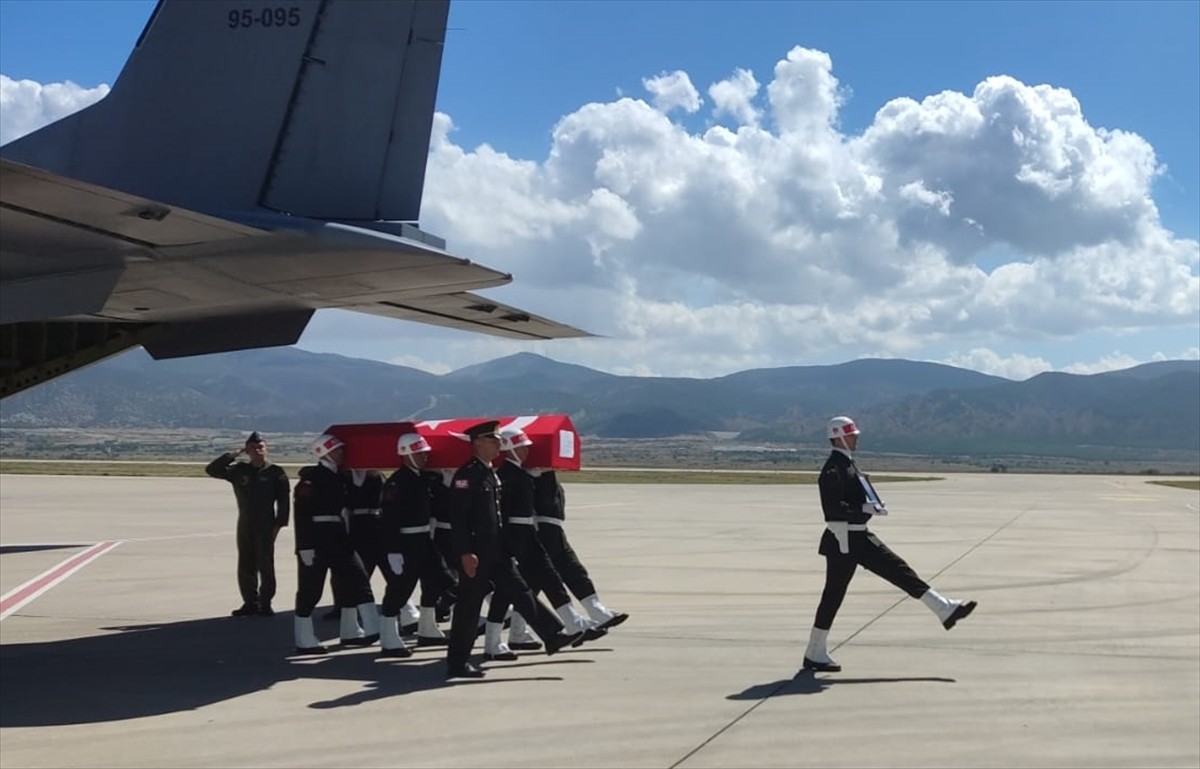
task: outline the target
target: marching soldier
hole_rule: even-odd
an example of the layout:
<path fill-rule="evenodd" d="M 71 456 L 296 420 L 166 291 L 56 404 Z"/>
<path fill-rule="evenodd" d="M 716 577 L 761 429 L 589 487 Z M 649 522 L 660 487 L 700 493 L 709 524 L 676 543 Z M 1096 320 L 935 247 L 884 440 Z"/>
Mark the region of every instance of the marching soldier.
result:
<path fill-rule="evenodd" d="M 500 443 L 497 421 L 488 421 L 472 427 L 465 432 L 471 441 L 473 457 L 455 473 L 450 490 L 450 507 L 454 551 L 461 569 L 459 596 L 454 612 L 447 656 L 447 678 L 463 677 L 481 678 L 485 673 L 469 661 L 476 634 L 482 600 L 494 581 L 498 599 L 512 604 L 515 610 L 525 616 L 544 643 L 547 654 L 553 654 L 578 639 L 579 633 L 564 633 L 562 624 L 554 613 L 532 595 L 502 541 L 499 517 L 499 482 L 490 464 L 498 455 Z"/>
<path fill-rule="evenodd" d="M 236 452 L 226 452 L 206 466 L 206 472 L 209 476 L 227 481 L 232 485 L 238 508 L 238 517 L 236 527 L 238 587 L 242 597 L 242 605 L 232 611 L 232 616 L 273 615 L 272 602 L 277 586 L 274 565 L 274 546 L 279 531 L 288 524 L 290 509 L 290 484 L 286 473 L 282 468 L 267 461 L 267 443 L 255 430 L 247 438 L 243 447 Z M 247 462 L 236 461 L 243 454 L 249 458 Z"/>
<path fill-rule="evenodd" d="M 429 487 L 431 496 L 431 517 L 430 521 L 433 544 L 441 562 L 442 567 L 453 581 L 452 587 L 443 592 L 437 603 L 436 610 L 436 619 L 439 623 L 450 618 L 450 610 L 457 598 L 458 571 L 454 562 L 449 507 L 449 488 L 455 471 L 451 469 L 425 470 L 423 475 Z"/>
<path fill-rule="evenodd" d="M 565 585 L 580 602 L 591 620 L 601 629 L 608 629 L 621 624 L 629 617 L 627 613 L 610 611 L 601 601 L 596 588 L 588 572 L 569 543 L 565 530 L 565 494 L 553 470 L 540 470 L 534 469 L 529 471 L 534 480 L 534 504 L 538 537 Z"/>
<path fill-rule="evenodd" d="M 836 416 L 827 424 L 828 436 L 833 449 L 819 476 L 819 491 L 826 527 L 819 544 L 819 553 L 826 557 L 826 580 L 803 661 L 804 669 L 837 673 L 842 667 L 827 653 L 827 636 L 857 567 L 861 565 L 925 604 L 948 631 L 975 609 L 976 601 L 964 602 L 945 598 L 923 581 L 905 561 L 868 530 L 868 523 L 874 514 L 886 514 L 886 509 L 852 459 L 860 431 L 850 417 Z"/>
<path fill-rule="evenodd" d="M 501 484 L 501 509 L 502 527 L 506 548 L 516 559 L 521 575 L 536 593 L 544 593 L 566 628 L 583 634 L 576 644 L 602 637 L 607 631 L 596 628 L 596 623 L 580 616 L 571 603 L 571 598 L 538 538 L 535 522 L 534 501 L 534 479 L 521 466 L 528 456 L 532 442 L 525 432 L 517 428 L 507 428 L 501 434 L 501 448 L 506 458 L 497 471 Z M 500 640 L 504 610 L 508 607 L 493 599 L 485 632 L 485 655 L 487 659 L 510 660 L 517 658 L 510 648 Z M 515 634 L 510 629 L 510 639 L 524 647 L 531 639 L 522 637 L 523 627 L 518 627 Z"/>
<path fill-rule="evenodd" d="M 340 469 L 344 451 L 344 443 L 335 436 L 322 435 L 313 448 L 319 464 L 301 468 L 295 490 L 296 553 L 298 560 L 298 584 L 295 607 L 295 642 L 297 654 L 321 654 L 326 652 L 315 636 L 311 614 L 322 594 L 327 572 L 331 571 L 335 602 L 341 609 L 340 641 L 345 645 L 368 645 L 378 639 L 379 625 L 378 612 L 368 578 L 355 554 L 341 513 L 346 504 L 347 482 Z M 364 627 L 359 626 L 358 617 L 361 613 Z"/>
<path fill-rule="evenodd" d="M 404 463 L 385 482 L 382 499 L 384 557 L 381 567 L 388 582 L 383 602 L 381 633 L 382 657 L 406 657 L 411 654 L 398 634 L 396 619 L 401 604 L 409 600 L 419 580 L 421 585 L 421 601 L 417 632 L 417 646 L 447 645 L 448 640 L 437 625 L 435 606 L 442 593 L 454 584 L 434 546 L 431 536 L 431 489 L 422 472 L 430 450 L 428 442 L 419 434 L 409 433 L 399 437 L 397 450 Z"/>

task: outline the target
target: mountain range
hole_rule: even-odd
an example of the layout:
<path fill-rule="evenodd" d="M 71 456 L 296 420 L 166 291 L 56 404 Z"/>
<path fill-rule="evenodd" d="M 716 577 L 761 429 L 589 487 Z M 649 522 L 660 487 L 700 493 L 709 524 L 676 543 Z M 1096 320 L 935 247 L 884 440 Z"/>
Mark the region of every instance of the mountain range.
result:
<path fill-rule="evenodd" d="M 872 450 L 929 454 L 974 453 L 1126 458 L 1164 452 L 1200 459 L 1200 360 L 1162 361 L 1090 376 L 1047 372 L 1020 382 L 946 365 L 897 359 L 865 359 L 839 364 L 749 370 L 711 379 L 619 376 L 525 352 L 437 375 L 404 366 L 278 347 L 156 362 L 140 348 L 0 401 L 0 426 L 13 427 L 258 429 L 275 432 L 318 432 L 331 423 L 542 413 L 568 413 L 584 436 L 636 439 L 716 432 L 739 442 L 824 446 L 824 422 L 838 412 L 853 415 L 869 435 Z"/>

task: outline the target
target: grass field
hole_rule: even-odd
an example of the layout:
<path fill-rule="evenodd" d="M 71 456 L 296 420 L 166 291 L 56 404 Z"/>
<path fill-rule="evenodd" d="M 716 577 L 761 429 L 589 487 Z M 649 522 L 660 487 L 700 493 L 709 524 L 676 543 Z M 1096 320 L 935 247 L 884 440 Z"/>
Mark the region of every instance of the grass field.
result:
<path fill-rule="evenodd" d="M 562 479 L 570 483 L 726 484 L 788 484 L 811 485 L 816 483 L 816 474 L 807 472 L 650 469 L 614 469 L 590 469 L 562 474 Z M 204 464 L 184 462 L 131 462 L 8 460 L 0 460 L 0 474 L 117 476 L 172 477 L 204 477 Z M 872 474 L 872 480 L 877 483 L 903 481 L 938 480 L 937 476 L 893 476 Z M 294 478 L 300 466 L 283 463 L 282 467 Z"/>
<path fill-rule="evenodd" d="M 1149 483 L 1176 488 L 1195 491 L 1200 491 L 1200 480 L 1162 480 L 1160 481 L 1149 481 Z"/>

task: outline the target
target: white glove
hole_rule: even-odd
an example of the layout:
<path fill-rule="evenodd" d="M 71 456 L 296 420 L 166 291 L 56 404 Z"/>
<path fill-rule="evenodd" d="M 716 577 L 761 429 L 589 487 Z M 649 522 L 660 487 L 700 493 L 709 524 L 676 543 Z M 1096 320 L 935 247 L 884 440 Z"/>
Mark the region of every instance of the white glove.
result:
<path fill-rule="evenodd" d="M 313 566 L 315 559 L 315 549 L 305 549 L 297 552 L 303 564 L 309 567 Z"/>
<path fill-rule="evenodd" d="M 844 521 L 828 521 L 826 524 L 828 529 L 835 537 L 838 543 L 841 554 L 849 554 L 849 534 L 848 523 Z"/>
<path fill-rule="evenodd" d="M 387 560 L 389 567 L 394 574 L 398 575 L 402 573 L 404 560 L 402 554 L 398 553 L 389 553 L 387 556 Z"/>

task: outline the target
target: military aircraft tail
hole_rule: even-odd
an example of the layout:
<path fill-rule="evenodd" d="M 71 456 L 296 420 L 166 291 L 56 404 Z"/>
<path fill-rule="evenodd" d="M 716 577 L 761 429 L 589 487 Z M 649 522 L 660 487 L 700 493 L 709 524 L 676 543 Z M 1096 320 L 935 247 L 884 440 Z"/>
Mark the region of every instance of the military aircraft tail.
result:
<path fill-rule="evenodd" d="M 109 95 L 98 103 L 5 146 L 3 157 L 76 179 L 215 215 L 263 208 L 308 218 L 349 221 L 418 219 L 448 12 L 448 0 L 206 0 L 202 2 L 159 2 Z"/>

